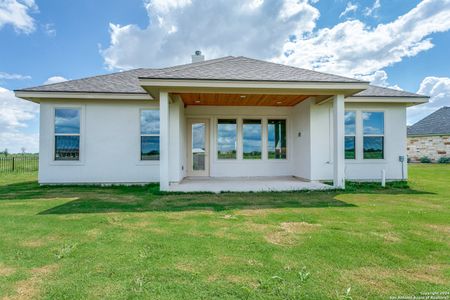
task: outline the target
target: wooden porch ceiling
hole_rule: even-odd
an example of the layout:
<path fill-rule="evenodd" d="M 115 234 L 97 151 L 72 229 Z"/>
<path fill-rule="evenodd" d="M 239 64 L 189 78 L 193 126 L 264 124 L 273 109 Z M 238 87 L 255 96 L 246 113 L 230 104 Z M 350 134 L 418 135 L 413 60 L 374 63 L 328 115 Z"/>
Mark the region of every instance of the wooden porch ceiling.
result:
<path fill-rule="evenodd" d="M 180 96 L 185 105 L 200 105 L 223 106 L 294 106 L 312 95 L 283 95 L 261 94 L 232 94 L 210 93 L 175 93 Z"/>

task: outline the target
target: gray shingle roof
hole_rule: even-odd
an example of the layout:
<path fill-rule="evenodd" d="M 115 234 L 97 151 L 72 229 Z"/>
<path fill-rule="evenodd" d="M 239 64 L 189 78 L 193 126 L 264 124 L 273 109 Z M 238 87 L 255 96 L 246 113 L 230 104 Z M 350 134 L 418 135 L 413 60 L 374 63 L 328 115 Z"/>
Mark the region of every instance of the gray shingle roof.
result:
<path fill-rule="evenodd" d="M 194 66 L 177 69 L 177 68 L 168 69 L 164 71 L 147 76 L 143 76 L 143 78 L 160 79 L 194 79 L 217 80 L 233 80 L 264 81 L 302 82 L 362 82 L 362 81 L 350 78 L 329 74 L 309 70 L 280 64 L 243 57 L 230 57 L 224 60 L 220 60 L 207 64 L 198 64 Z"/>
<path fill-rule="evenodd" d="M 425 96 L 400 90 L 382 87 L 371 85 L 369 85 L 369 88 L 354 95 L 356 97 L 416 97 L 423 98 L 428 96 Z"/>
<path fill-rule="evenodd" d="M 445 135 L 450 134 L 450 107 L 443 107 L 436 111 L 419 121 L 413 125 L 408 127 L 408 135 L 441 135 L 439 134 Z"/>
<path fill-rule="evenodd" d="M 314 82 L 345 82 L 343 83 L 362 82 L 355 79 L 298 68 L 244 57 L 237 57 L 229 56 L 216 59 L 159 69 L 148 69 L 143 68 L 103 75 L 73 80 L 52 84 L 22 89 L 16 91 L 57 92 L 76 92 L 99 93 L 125 93 L 148 94 L 139 84 L 139 78 L 178 79 L 232 80 L 269 81 Z M 374 86 L 370 86 L 368 89 L 355 95 L 355 96 L 396 97 L 424 97 L 416 94 Z"/>

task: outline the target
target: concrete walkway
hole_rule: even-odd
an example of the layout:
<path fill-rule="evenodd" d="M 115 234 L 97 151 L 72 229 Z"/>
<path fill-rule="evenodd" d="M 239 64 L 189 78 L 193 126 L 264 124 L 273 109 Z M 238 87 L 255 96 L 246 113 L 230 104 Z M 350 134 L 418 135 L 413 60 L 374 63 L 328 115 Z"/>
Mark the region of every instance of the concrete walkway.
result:
<path fill-rule="evenodd" d="M 259 192 L 264 191 L 268 192 L 273 191 L 287 191 L 310 190 L 318 190 L 333 189 L 333 187 L 319 182 L 306 182 L 294 177 L 247 177 L 225 178 L 199 177 L 194 178 L 190 177 L 186 178 L 179 183 L 171 184 L 170 187 L 170 191 L 179 192 L 212 192 L 216 193 L 223 192 Z"/>

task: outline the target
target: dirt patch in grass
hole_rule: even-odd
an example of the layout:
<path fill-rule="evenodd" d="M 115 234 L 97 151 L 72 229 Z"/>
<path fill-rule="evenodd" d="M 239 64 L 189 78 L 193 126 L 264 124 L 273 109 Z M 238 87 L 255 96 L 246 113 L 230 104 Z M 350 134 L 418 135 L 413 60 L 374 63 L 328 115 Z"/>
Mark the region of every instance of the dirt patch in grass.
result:
<path fill-rule="evenodd" d="M 377 232 L 371 232 L 371 234 L 372 234 L 383 239 L 385 241 L 383 242 L 391 243 L 400 242 L 401 240 L 399 236 L 396 233 L 392 232 L 387 232 L 383 233 Z"/>
<path fill-rule="evenodd" d="M 300 234 L 304 234 L 312 232 L 318 229 L 322 225 L 318 224 L 313 224 L 305 222 L 284 222 L 279 225 L 276 231 L 268 233 L 265 237 L 266 241 L 273 244 L 280 245 L 293 245 L 296 240 L 295 238 Z"/>
<path fill-rule="evenodd" d="M 32 299 L 39 298 L 40 290 L 40 286 L 45 279 L 52 273 L 57 269 L 57 265 L 53 264 L 54 265 L 49 265 L 33 269 L 30 271 L 31 277 L 25 280 L 19 281 L 16 286 L 16 295 L 9 297 L 7 297 L 4 299 L 13 300 Z"/>
<path fill-rule="evenodd" d="M 431 229 L 445 234 L 450 235 L 450 226 L 446 225 L 440 225 L 432 224 L 428 224 L 427 227 Z"/>
<path fill-rule="evenodd" d="M 177 264 L 176 263 L 175 268 L 178 270 L 191 273 L 195 273 L 196 272 L 196 268 L 191 264 L 186 262 L 181 262 Z"/>
<path fill-rule="evenodd" d="M 3 266 L 5 265 L 0 265 L 0 277 L 4 277 L 9 276 L 15 273 L 16 271 L 16 269 L 11 267 Z"/>
<path fill-rule="evenodd" d="M 37 248 L 42 247 L 46 245 L 50 242 L 60 240 L 61 238 L 60 236 L 54 235 L 46 235 L 48 236 L 44 236 L 38 239 L 26 240 L 20 243 L 21 246 L 31 248 Z"/>
<path fill-rule="evenodd" d="M 424 265 L 419 267 L 399 269 L 392 269 L 380 267 L 363 267 L 352 270 L 344 271 L 342 277 L 349 282 L 355 282 L 362 286 L 369 286 L 373 289 L 381 293 L 388 293 L 394 289 L 396 285 L 396 281 L 400 279 L 414 282 L 419 281 L 435 284 L 439 284 L 443 285 L 448 284 L 443 275 L 443 270 L 445 267 L 441 265 Z"/>

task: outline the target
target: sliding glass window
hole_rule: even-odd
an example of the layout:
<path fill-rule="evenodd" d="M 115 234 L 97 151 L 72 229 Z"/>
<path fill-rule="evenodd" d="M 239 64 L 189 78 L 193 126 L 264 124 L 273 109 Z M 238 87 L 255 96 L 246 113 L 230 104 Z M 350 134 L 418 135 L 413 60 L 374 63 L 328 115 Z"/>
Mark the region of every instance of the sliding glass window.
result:
<path fill-rule="evenodd" d="M 356 133 L 356 112 L 352 111 L 349 111 L 345 112 L 345 159 L 355 159 L 356 157 L 356 149 L 355 145 L 356 143 L 355 139 Z"/>
<path fill-rule="evenodd" d="M 63 160 L 78 161 L 80 157 L 80 109 L 66 108 L 57 108 L 55 111 L 54 129 L 55 129 L 55 153 L 54 160 Z"/>
<path fill-rule="evenodd" d="M 243 119 L 243 159 L 261 159 L 262 150 L 262 131 L 261 120 L 247 120 Z"/>
<path fill-rule="evenodd" d="M 287 159 L 286 131 L 286 120 L 268 120 L 268 159 Z"/>
<path fill-rule="evenodd" d="M 236 159 L 237 155 L 237 123 L 235 119 L 219 119 L 217 125 L 217 159 Z"/>
<path fill-rule="evenodd" d="M 384 112 L 363 112 L 363 145 L 364 159 L 384 159 Z"/>

